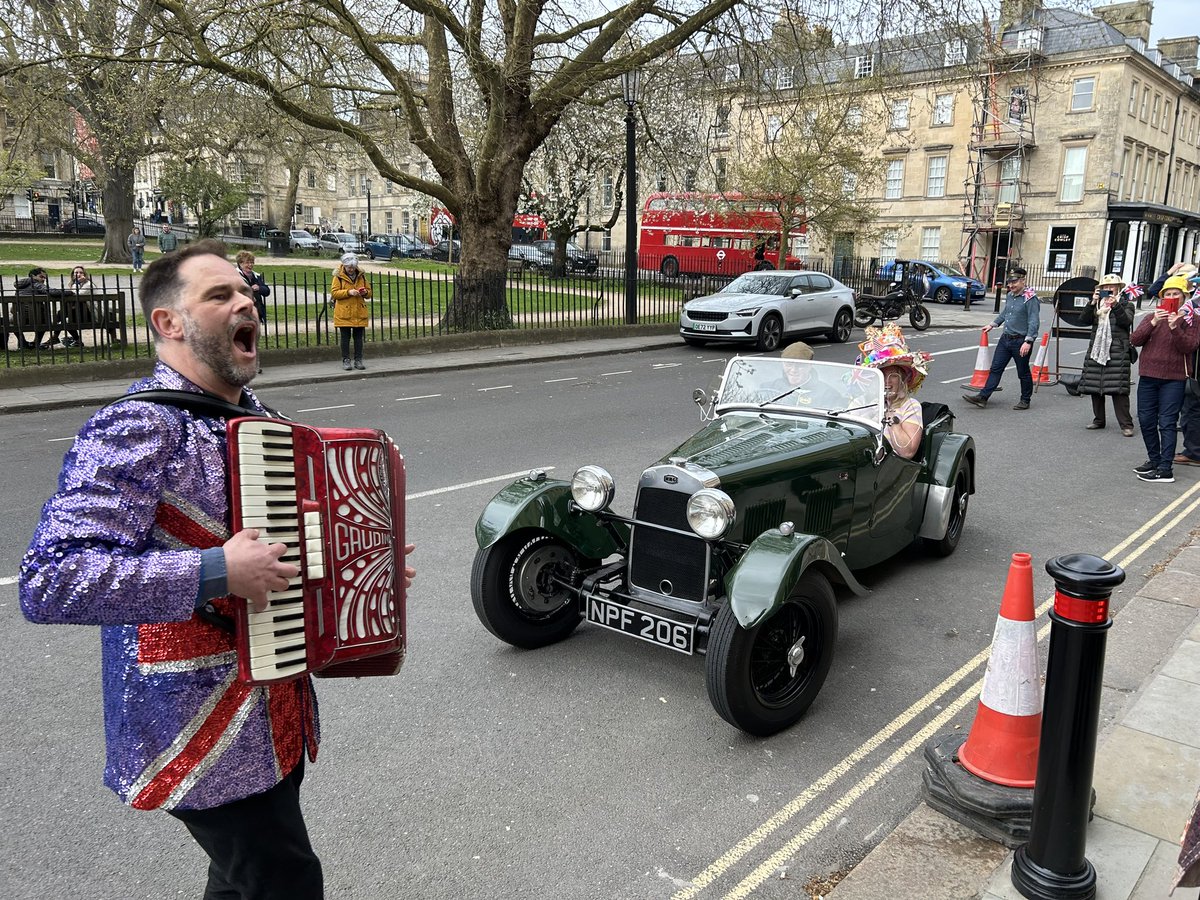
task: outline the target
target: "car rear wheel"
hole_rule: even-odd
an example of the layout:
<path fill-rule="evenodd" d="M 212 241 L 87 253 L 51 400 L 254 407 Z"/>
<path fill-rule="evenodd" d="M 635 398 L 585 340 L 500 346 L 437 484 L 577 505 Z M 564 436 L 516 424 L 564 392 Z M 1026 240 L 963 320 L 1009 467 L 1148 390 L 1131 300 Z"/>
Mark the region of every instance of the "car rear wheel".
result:
<path fill-rule="evenodd" d="M 668 278 L 674 278 L 679 275 L 680 269 L 678 260 L 674 257 L 668 256 L 661 262 L 660 271 L 662 275 Z"/>
<path fill-rule="evenodd" d="M 796 723 L 818 695 L 832 663 L 838 623 L 836 602 L 830 583 L 817 572 L 808 572 L 799 580 L 789 597 L 771 617 L 749 629 L 741 627 L 728 602 L 718 612 L 710 635 L 706 660 L 706 680 L 710 701 L 720 716 L 732 725 L 752 735 L 768 736 Z"/>
<path fill-rule="evenodd" d="M 852 314 L 849 309 L 845 308 L 839 310 L 835 317 L 833 327 L 827 336 L 830 342 L 843 343 L 849 339 L 852 330 L 853 320 Z"/>
<path fill-rule="evenodd" d="M 757 349 L 761 352 L 772 352 L 780 346 L 783 336 L 783 328 L 782 319 L 774 313 L 765 315 L 760 324 L 756 343 Z"/>
<path fill-rule="evenodd" d="M 926 545 L 935 555 L 948 556 L 954 552 L 961 538 L 966 519 L 970 493 L 970 472 L 965 463 L 955 476 L 950 514 L 945 535 L 940 539 L 926 538 Z"/>
<path fill-rule="evenodd" d="M 571 579 L 579 570 L 581 561 L 573 550 L 548 534 L 526 531 L 508 535 L 489 547 L 478 551 L 472 568 L 470 585 L 473 605 L 482 624 L 496 637 L 517 647 L 533 649 L 563 640 L 576 628 L 581 618 L 574 601 L 574 593 L 558 583 L 558 579 Z"/>
<path fill-rule="evenodd" d="M 935 291 L 934 300 L 939 303 L 945 304 L 951 302 L 952 298 L 952 292 L 948 287 L 942 286 Z"/>

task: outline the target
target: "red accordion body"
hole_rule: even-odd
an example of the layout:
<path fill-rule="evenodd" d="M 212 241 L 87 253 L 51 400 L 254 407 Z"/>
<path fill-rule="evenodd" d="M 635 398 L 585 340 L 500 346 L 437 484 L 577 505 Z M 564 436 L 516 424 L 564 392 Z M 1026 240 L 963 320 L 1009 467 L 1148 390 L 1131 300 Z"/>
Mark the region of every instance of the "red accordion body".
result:
<path fill-rule="evenodd" d="M 387 435 L 375 429 L 316 428 L 278 419 L 239 417 L 228 422 L 232 524 L 234 533 L 246 528 L 260 529 L 260 540 L 289 546 L 282 559 L 301 568 L 286 590 L 269 594 L 268 610 L 253 613 L 248 602 L 237 604 L 237 648 L 240 679 L 253 683 L 284 681 L 310 673 L 325 677 L 397 674 L 405 655 L 404 465 L 400 453 Z"/>

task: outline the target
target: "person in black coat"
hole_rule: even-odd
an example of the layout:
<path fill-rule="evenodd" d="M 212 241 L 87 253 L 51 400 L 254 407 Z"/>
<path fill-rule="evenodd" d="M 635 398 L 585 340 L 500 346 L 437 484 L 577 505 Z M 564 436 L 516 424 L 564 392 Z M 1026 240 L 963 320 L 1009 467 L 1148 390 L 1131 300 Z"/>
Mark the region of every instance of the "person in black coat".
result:
<path fill-rule="evenodd" d="M 47 333 L 46 322 L 55 323 L 62 311 L 56 311 L 44 300 L 46 308 L 39 308 L 39 302 L 31 298 L 60 298 L 64 294 L 63 290 L 50 288 L 48 275 L 42 267 L 31 269 L 27 278 L 18 278 L 15 283 L 17 298 L 15 320 L 13 330 L 17 335 L 19 349 L 49 349 L 58 339 L 42 340 Z M 24 333 L 26 329 L 34 330 L 35 334 L 32 342 L 27 339 Z"/>
<path fill-rule="evenodd" d="M 1086 429 L 1097 430 L 1106 427 L 1105 396 L 1111 396 L 1114 413 L 1123 435 L 1132 438 L 1134 431 L 1130 410 L 1131 358 L 1130 335 L 1135 316 L 1135 306 L 1126 293 L 1124 282 L 1118 274 L 1108 274 L 1101 279 L 1090 300 L 1079 316 L 1080 325 L 1091 325 L 1091 335 L 1078 389 L 1080 394 L 1091 395 L 1093 419 Z"/>
<path fill-rule="evenodd" d="M 256 259 L 253 253 L 243 250 L 236 255 L 236 263 L 239 273 L 251 290 L 254 304 L 256 310 L 262 326 L 259 333 L 259 343 L 265 329 L 267 313 L 265 298 L 270 295 L 270 289 L 262 275 L 253 271 Z M 260 364 L 258 372 L 263 372 Z"/>

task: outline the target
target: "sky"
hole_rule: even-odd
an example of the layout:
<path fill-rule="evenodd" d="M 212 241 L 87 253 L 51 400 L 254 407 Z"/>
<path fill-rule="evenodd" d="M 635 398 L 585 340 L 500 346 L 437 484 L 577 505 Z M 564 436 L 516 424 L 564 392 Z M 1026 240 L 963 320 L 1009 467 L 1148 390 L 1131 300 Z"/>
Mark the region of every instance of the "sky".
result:
<path fill-rule="evenodd" d="M 1155 0 L 1152 17 L 1150 46 L 1155 46 L 1159 39 L 1197 35 L 1200 34 L 1200 22 L 1197 21 L 1195 0 Z"/>

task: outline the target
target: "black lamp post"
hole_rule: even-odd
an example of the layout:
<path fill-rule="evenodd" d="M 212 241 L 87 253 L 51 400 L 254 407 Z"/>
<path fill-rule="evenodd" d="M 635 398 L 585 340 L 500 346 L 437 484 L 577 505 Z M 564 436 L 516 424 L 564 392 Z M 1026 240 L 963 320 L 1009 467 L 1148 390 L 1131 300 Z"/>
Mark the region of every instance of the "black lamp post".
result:
<path fill-rule="evenodd" d="M 635 213 L 637 193 L 637 180 L 635 130 L 636 123 L 634 109 L 640 98 L 640 70 L 632 69 L 622 75 L 624 99 L 627 106 L 626 120 L 626 252 L 625 279 L 626 303 L 625 324 L 636 324 L 638 320 L 637 297 L 637 222 Z"/>
<path fill-rule="evenodd" d="M 368 237 L 373 233 L 371 225 L 371 214 L 372 210 L 371 205 L 371 183 L 368 179 L 366 183 L 366 199 L 367 203 L 366 216 L 366 234 Z"/>

